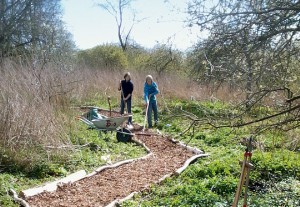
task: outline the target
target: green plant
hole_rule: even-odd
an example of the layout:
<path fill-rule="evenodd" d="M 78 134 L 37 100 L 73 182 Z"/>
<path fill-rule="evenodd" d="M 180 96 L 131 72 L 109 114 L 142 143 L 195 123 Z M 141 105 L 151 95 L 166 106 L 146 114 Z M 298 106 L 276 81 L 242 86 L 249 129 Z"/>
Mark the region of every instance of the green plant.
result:
<path fill-rule="evenodd" d="M 128 66 L 128 62 L 126 54 L 123 51 L 119 46 L 111 44 L 105 44 L 107 45 L 103 45 L 97 46 L 91 49 L 85 50 L 78 52 L 78 59 L 80 64 L 84 64 L 92 68 L 98 69 L 101 68 L 109 68 L 120 69 L 124 69 Z"/>
<path fill-rule="evenodd" d="M 233 130 L 229 128 L 214 129 L 214 128 L 200 125 L 195 127 L 194 131 L 192 130 L 177 138 L 184 142 L 201 149 L 210 154 L 209 157 L 200 159 L 195 163 L 187 168 L 179 177 L 168 179 L 160 185 L 154 186 L 147 192 L 140 194 L 130 201 L 124 203 L 122 206 L 186 206 L 231 206 L 237 186 L 241 171 L 239 160 L 243 160 L 246 146 L 243 141 L 244 137 L 248 137 L 250 129 L 246 128 Z M 255 166 L 250 172 L 248 206 L 298 206 L 299 188 L 299 165 L 300 161 L 299 154 L 286 149 L 277 147 L 284 139 L 286 133 L 274 131 L 268 131 L 255 138 L 255 148 L 258 142 L 269 147 L 267 152 L 263 151 L 259 147 L 254 149 L 251 163 Z M 171 119 L 163 119 L 160 127 L 163 132 L 168 134 L 177 135 L 189 126 L 190 121 L 185 119 L 175 117 Z M 203 115 L 203 111 L 196 111 L 199 107 L 199 103 L 186 101 L 179 102 L 173 100 L 172 104 L 180 106 L 183 105 L 188 112 L 198 112 L 199 115 Z M 212 106 L 206 103 L 206 110 L 210 112 L 216 108 L 224 108 L 221 104 L 214 107 L 212 102 Z"/>

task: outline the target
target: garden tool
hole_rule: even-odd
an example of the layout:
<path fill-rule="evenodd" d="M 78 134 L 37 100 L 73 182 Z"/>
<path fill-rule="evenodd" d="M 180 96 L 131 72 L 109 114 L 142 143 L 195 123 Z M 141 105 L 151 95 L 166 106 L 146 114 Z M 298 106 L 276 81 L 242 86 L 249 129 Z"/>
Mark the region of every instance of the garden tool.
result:
<path fill-rule="evenodd" d="M 122 87 L 122 83 L 121 86 L 121 92 L 124 104 L 124 113 L 126 108 L 126 113 L 128 113 L 126 106 L 126 103 L 123 91 Z"/>
<path fill-rule="evenodd" d="M 111 116 L 111 110 L 112 112 L 111 105 L 111 99 L 109 95 L 107 98 L 109 106 L 110 112 L 110 118 Z"/>
<path fill-rule="evenodd" d="M 147 105 L 146 110 L 144 122 L 143 129 L 142 131 L 144 132 L 147 118 L 148 114 L 149 102 L 150 101 L 147 101 Z"/>

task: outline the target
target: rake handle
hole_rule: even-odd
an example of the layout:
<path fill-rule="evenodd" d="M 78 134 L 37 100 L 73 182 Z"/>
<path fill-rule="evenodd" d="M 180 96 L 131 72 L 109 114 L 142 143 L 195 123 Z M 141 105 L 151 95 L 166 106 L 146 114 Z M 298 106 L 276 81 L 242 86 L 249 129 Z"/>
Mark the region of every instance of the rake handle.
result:
<path fill-rule="evenodd" d="M 148 100 L 147 104 L 145 116 L 143 128 L 143 132 L 144 132 L 147 118 L 148 114 L 149 102 Z"/>
<path fill-rule="evenodd" d="M 127 111 L 125 98 L 124 95 L 122 85 L 121 83 L 120 86 L 120 87 L 123 100 L 124 104 L 124 112 L 126 108 L 126 112 Z"/>

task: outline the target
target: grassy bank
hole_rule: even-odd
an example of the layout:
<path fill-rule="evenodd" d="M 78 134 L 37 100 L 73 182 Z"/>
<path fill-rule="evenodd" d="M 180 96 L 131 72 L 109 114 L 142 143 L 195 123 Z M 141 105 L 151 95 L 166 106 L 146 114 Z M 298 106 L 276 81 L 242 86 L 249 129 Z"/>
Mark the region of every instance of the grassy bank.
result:
<path fill-rule="evenodd" d="M 18 192 L 35 186 L 39 186 L 46 182 L 55 180 L 82 169 L 84 169 L 88 172 L 91 172 L 100 166 L 113 163 L 127 159 L 140 157 L 146 154 L 146 152 L 143 148 L 132 143 L 118 143 L 115 137 L 115 133 L 108 133 L 99 135 L 97 131 L 92 130 L 88 130 L 86 125 L 78 121 L 73 126 L 74 128 L 70 129 L 70 133 L 71 145 L 63 145 L 64 149 L 60 149 L 69 156 L 62 157 L 60 153 L 50 159 L 44 159 L 39 161 L 32 169 L 28 170 L 21 169 L 17 166 L 2 165 L 0 173 L 0 202 L 1 206 L 18 206 L 11 199 L 7 192 L 11 188 L 15 189 Z"/>
<path fill-rule="evenodd" d="M 184 173 L 177 177 L 168 179 L 160 185 L 156 185 L 147 191 L 135 196 L 135 198 L 121 205 L 126 207 L 141 206 L 201 206 L 205 207 L 210 206 L 231 206 L 234 198 L 241 168 L 237 161 L 243 160 L 243 155 L 246 148 L 244 138 L 249 137 L 251 131 L 250 127 L 238 128 L 239 129 L 225 128 L 216 129 L 210 126 L 200 124 L 196 126 L 187 133 L 177 138 L 182 141 L 203 150 L 211 155 L 209 157 L 200 159 L 188 168 Z M 252 162 L 254 168 L 250 173 L 250 189 L 248 199 L 248 206 L 270 206 L 299 206 L 300 186 L 300 145 L 294 143 L 295 137 L 290 136 L 297 131 L 286 133 L 279 133 L 276 131 L 268 131 L 254 138 Z M 189 112 L 198 112 L 198 116 L 203 116 L 203 110 L 207 113 L 227 110 L 229 106 L 219 102 L 190 102 L 174 101 L 170 104 L 170 108 L 174 108 L 180 106 Z M 161 122 L 159 127 L 164 133 L 176 136 L 190 125 L 190 120 L 175 116 L 175 109 L 171 114 L 163 114 L 164 118 Z M 194 110 L 195 105 L 201 106 L 202 110 Z"/>

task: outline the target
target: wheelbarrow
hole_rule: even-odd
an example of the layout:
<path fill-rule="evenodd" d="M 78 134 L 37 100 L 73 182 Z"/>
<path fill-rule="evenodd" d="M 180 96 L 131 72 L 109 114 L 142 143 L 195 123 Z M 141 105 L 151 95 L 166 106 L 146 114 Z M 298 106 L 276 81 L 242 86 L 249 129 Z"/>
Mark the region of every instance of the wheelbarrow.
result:
<path fill-rule="evenodd" d="M 125 123 L 131 115 L 129 114 L 112 117 L 108 117 L 100 114 L 97 111 L 99 110 L 96 108 L 92 108 L 90 111 L 76 118 L 80 120 L 89 126 L 89 129 L 94 129 L 98 131 L 99 131 L 99 135 L 101 132 L 116 131 L 116 137 L 119 142 L 127 142 L 131 140 L 131 139 L 134 135 L 126 125 Z"/>

